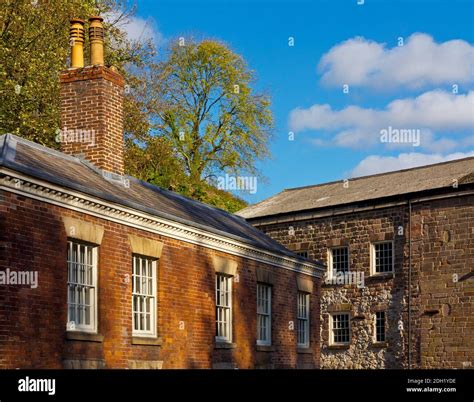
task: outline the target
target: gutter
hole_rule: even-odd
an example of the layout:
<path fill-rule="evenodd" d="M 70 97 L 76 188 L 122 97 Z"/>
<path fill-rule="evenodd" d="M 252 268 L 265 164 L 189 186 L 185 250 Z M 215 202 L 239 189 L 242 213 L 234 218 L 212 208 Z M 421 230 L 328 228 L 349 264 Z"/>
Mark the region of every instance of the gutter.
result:
<path fill-rule="evenodd" d="M 305 211 L 287 212 L 280 214 L 243 218 L 256 227 L 264 225 L 291 223 L 313 219 L 318 219 L 328 217 L 345 215 L 407 205 L 407 199 L 398 200 L 382 199 L 375 199 L 366 205 L 360 205 L 356 202 L 347 204 L 342 204 L 329 207 L 323 207 Z M 459 191 L 443 192 L 451 187 L 442 187 L 425 191 L 406 194 L 405 197 L 411 197 L 412 204 L 434 200 L 439 200 L 449 198 L 474 194 L 473 183 L 459 184 Z"/>
<path fill-rule="evenodd" d="M 105 202 L 92 196 L 62 188 L 50 183 L 24 176 L 16 172 L 9 172 L 5 169 L 0 168 L 0 189 L 76 211 L 150 232 L 189 243 L 198 245 L 230 254 L 316 277 L 321 278 L 325 270 L 323 265 L 315 261 L 304 260 L 300 257 L 288 255 L 248 244 L 237 240 L 233 240 L 228 236 L 219 235 L 160 217 L 155 214 L 150 214 L 121 205 Z M 20 181 L 23 185 L 19 188 L 9 183 L 16 179 Z"/>

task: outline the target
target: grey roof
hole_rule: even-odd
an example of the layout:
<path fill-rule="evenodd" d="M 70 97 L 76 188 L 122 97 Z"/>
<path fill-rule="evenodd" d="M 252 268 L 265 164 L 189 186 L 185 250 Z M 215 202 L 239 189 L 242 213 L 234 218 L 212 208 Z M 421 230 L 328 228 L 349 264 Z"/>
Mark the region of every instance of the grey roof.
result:
<path fill-rule="evenodd" d="M 456 179 L 459 184 L 474 183 L 474 157 L 392 172 L 350 179 L 345 187 L 344 180 L 316 185 L 285 190 L 263 201 L 241 210 L 237 214 L 247 219 L 259 218 L 325 208 L 345 206 L 352 204 L 396 197 L 437 189 L 453 189 L 453 183 Z"/>
<path fill-rule="evenodd" d="M 248 223 L 242 218 L 222 210 L 196 201 L 139 180 L 130 176 L 126 176 L 130 182 L 129 188 L 105 178 L 100 170 L 84 160 L 59 152 L 10 134 L 0 135 L 0 165 L 31 177 L 41 179 L 54 184 L 140 211 L 198 228 L 239 241 L 258 248 L 302 261 L 307 261 L 287 249 Z"/>

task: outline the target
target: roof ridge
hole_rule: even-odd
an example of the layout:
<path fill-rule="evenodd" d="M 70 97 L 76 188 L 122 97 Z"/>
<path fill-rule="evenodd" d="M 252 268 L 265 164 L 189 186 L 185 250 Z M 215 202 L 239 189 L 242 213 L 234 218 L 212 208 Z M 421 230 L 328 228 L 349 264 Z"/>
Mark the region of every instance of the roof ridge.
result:
<path fill-rule="evenodd" d="M 31 146 L 35 148 L 56 156 L 62 157 L 64 159 L 74 160 L 75 161 L 81 163 L 81 159 L 75 156 L 66 154 L 60 151 L 46 146 L 16 135 L 15 134 L 8 133 L 1 136 L 2 137 L 7 135 L 7 139 L 13 139 L 20 143 L 25 144 L 23 145 Z"/>
<path fill-rule="evenodd" d="M 378 173 L 369 175 L 350 178 L 346 178 L 327 182 L 310 185 L 285 189 L 275 195 L 275 196 L 284 192 L 304 189 L 309 188 L 317 187 L 340 183 L 341 181 L 348 180 L 352 181 L 387 175 L 393 174 L 415 170 L 436 166 L 457 163 L 472 159 L 474 159 L 474 156 L 468 157 L 435 163 L 424 165 L 408 168 L 386 172 Z"/>

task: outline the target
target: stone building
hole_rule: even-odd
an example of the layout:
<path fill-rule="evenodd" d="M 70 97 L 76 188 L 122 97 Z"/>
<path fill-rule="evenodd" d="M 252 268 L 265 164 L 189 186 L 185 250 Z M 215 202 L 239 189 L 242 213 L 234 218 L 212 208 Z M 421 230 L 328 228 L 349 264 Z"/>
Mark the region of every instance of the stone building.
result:
<path fill-rule="evenodd" d="M 474 365 L 474 219 L 474 157 L 456 161 L 318 185 L 286 190 L 238 213 L 257 228 L 290 249 L 304 256 L 327 262 L 327 274 L 322 286 L 321 305 L 321 368 L 468 368 Z"/>
<path fill-rule="evenodd" d="M 257 230 L 241 218 L 124 175 L 123 148 L 123 107 L 124 79 L 114 68 L 103 66 L 103 30 L 100 17 L 92 17 L 90 21 L 91 65 L 83 67 L 84 20 L 71 21 L 72 67 L 60 74 L 62 131 L 58 135 L 62 153 L 8 134 L 0 136 L 0 368 L 298 368 L 319 367 L 319 299 L 323 266 L 300 257 Z"/>

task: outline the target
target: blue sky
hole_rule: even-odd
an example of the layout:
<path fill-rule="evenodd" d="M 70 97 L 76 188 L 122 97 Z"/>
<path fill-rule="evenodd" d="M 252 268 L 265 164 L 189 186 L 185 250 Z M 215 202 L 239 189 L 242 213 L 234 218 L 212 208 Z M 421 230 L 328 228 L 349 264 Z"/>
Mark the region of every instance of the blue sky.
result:
<path fill-rule="evenodd" d="M 438 0 L 425 1 L 365 0 L 363 5 L 358 5 L 356 0 L 323 1 L 241 0 L 201 0 L 189 1 L 137 0 L 137 16 L 129 28 L 132 36 L 145 30 L 163 44 L 169 39 L 189 35 L 214 38 L 224 41 L 236 52 L 243 56 L 257 77 L 256 89 L 270 94 L 275 122 L 275 138 L 271 145 L 272 159 L 259 164 L 259 168 L 268 179 L 266 183 L 259 181 L 257 194 L 238 194 L 253 204 L 285 189 L 474 155 L 474 1 Z M 398 137 L 391 137 L 390 142 L 381 142 L 381 132 L 390 128 L 411 130 L 403 143 Z M 416 133 L 420 133 L 419 146 L 415 146 Z M 294 46 L 289 46 L 289 37 L 294 38 Z M 290 141 L 289 131 L 294 132 L 294 140 Z M 344 85 L 348 85 L 348 93 L 343 93 Z"/>

